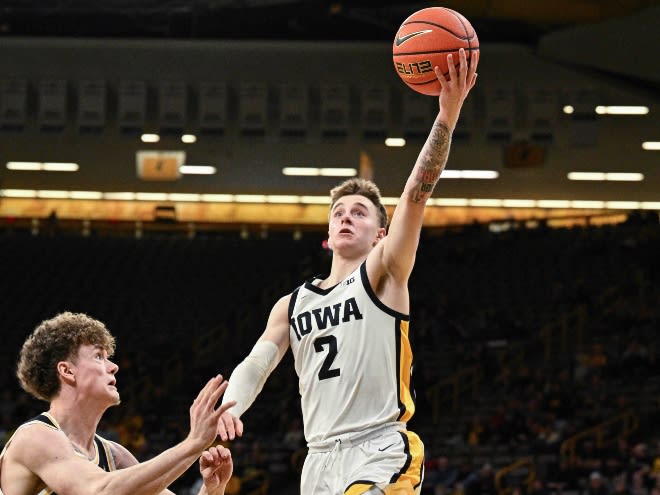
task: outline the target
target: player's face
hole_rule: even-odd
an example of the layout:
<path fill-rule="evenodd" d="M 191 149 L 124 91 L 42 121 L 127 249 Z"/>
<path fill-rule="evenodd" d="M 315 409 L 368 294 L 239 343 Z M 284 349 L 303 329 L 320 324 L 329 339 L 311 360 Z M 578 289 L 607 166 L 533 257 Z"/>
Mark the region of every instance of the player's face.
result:
<path fill-rule="evenodd" d="M 340 198 L 334 205 L 330 213 L 329 226 L 329 243 L 333 251 L 350 250 L 346 255 L 368 253 L 384 235 L 385 229 L 380 228 L 377 208 L 369 199 L 360 195 L 348 195 Z"/>
<path fill-rule="evenodd" d="M 80 394 L 83 394 L 91 400 L 107 401 L 111 405 L 118 404 L 120 400 L 119 394 L 116 385 L 116 380 L 115 375 L 118 370 L 118 366 L 108 358 L 108 352 L 99 346 L 84 344 L 79 349 L 77 357 L 74 364 L 76 384 Z"/>

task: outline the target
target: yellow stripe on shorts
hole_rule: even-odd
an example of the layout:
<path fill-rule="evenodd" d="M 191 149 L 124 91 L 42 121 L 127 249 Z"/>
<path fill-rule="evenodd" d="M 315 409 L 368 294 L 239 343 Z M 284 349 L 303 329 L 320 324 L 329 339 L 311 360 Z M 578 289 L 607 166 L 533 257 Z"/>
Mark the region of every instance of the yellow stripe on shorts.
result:
<path fill-rule="evenodd" d="M 370 481 L 362 480 L 355 481 L 344 491 L 344 495 L 359 495 L 367 493 L 370 489 L 375 488 L 371 493 L 381 493 L 385 495 L 416 495 L 420 494 L 423 475 L 424 451 L 424 446 L 418 435 L 411 431 L 403 430 L 399 432 L 404 442 L 407 459 L 404 465 L 399 472 L 392 476 L 390 483 L 385 486 Z"/>
<path fill-rule="evenodd" d="M 395 491 L 391 493 L 416 493 L 420 490 L 423 474 L 424 452 L 424 446 L 418 435 L 411 431 L 404 430 L 400 432 L 403 438 L 407 448 L 408 459 L 400 472 L 394 476 L 391 481 L 395 487 L 400 487 L 405 490 L 407 487 L 411 487 L 411 491 L 397 492 Z"/>
<path fill-rule="evenodd" d="M 409 338 L 409 321 L 399 321 L 400 334 L 399 369 L 399 401 L 404 409 L 398 420 L 404 423 L 409 422 L 415 411 L 415 405 L 413 399 L 411 390 L 410 377 L 413 356 Z"/>

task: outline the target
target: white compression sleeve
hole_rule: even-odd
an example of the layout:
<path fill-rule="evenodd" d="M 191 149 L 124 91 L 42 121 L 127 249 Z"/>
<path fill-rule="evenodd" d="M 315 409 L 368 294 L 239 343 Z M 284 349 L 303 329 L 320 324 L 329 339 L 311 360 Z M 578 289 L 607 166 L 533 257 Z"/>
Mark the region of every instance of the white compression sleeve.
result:
<path fill-rule="evenodd" d="M 229 411 L 239 418 L 251 405 L 262 389 L 268 377 L 278 363 L 278 348 L 276 344 L 268 340 L 260 340 L 255 345 L 250 353 L 232 372 L 227 389 L 224 394 L 223 403 L 233 399 L 237 403 Z"/>

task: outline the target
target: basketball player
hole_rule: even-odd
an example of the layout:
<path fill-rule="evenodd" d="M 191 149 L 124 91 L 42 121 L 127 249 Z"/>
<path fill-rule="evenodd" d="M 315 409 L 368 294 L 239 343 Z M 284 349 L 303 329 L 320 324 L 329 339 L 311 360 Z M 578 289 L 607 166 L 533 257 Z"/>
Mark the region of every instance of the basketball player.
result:
<path fill-rule="evenodd" d="M 224 400 L 235 400 L 237 404 L 222 416 L 218 431 L 223 440 L 242 435 L 243 425 L 239 418 L 252 403 L 268 376 L 291 346 L 299 379 L 305 435 L 309 449 L 302 472 L 301 494 L 328 495 L 375 493 L 419 494 L 422 488 L 424 447 L 418 436 L 405 428 L 415 409 L 410 386 L 412 356 L 408 337 L 409 311 L 408 279 L 412 271 L 422 225 L 425 205 L 447 162 L 451 139 L 463 102 L 476 82 L 477 52 L 468 68 L 465 51 L 460 50 L 458 71 L 452 57 L 448 57 L 450 80 L 446 80 L 436 67 L 436 75 L 443 89 L 439 98 L 439 112 L 408 180 L 387 232 L 387 213 L 381 202 L 379 190 L 371 181 L 352 178 L 332 190 L 329 217 L 329 245 L 333 253 L 330 275 L 312 279 L 278 301 L 272 309 L 264 332 L 248 356 L 234 370 Z"/>
<path fill-rule="evenodd" d="M 213 377 L 199 393 L 190 409 L 190 432 L 185 440 L 154 458 L 141 464 L 125 447 L 96 435 L 97 426 L 105 410 L 120 403 L 115 376 L 119 367 L 109 359 L 115 348 L 114 338 L 102 323 L 86 315 L 66 312 L 41 323 L 24 343 L 20 353 L 17 374 L 23 388 L 37 398 L 50 402 L 49 410 L 21 425 L 7 443 L 0 456 L 0 494 L 11 495 L 57 494 L 61 495 L 92 494 L 132 495 L 170 493 L 166 487 L 179 477 L 199 458 L 200 470 L 205 482 L 200 494 L 222 495 L 232 473 L 231 455 L 222 447 L 209 447 L 216 438 L 218 418 L 233 402 L 215 408 L 217 401 L 228 385 L 220 376 Z"/>

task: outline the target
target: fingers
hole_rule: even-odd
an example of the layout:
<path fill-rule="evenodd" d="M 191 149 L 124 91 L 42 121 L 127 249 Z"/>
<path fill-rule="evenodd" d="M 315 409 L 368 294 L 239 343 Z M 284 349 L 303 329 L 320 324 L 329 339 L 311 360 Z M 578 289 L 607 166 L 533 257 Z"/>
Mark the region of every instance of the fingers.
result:
<path fill-rule="evenodd" d="M 241 422 L 230 413 L 225 413 L 220 416 L 218 423 L 218 434 L 223 441 L 234 440 L 236 435 L 235 421 Z M 242 435 L 242 423 L 241 426 L 241 431 L 239 436 Z"/>
<path fill-rule="evenodd" d="M 233 462 L 230 450 L 220 445 L 210 447 L 204 452 L 200 458 L 200 472 L 208 493 L 216 493 L 218 488 L 223 487 L 228 483 L 231 478 L 233 471 Z"/>
<path fill-rule="evenodd" d="M 474 86 L 476 82 L 477 76 L 476 70 L 479 62 L 480 54 L 480 50 L 475 51 L 471 53 L 467 78 L 468 84 L 468 88 L 470 89 Z"/>
<path fill-rule="evenodd" d="M 205 468 L 218 465 L 222 462 L 228 460 L 231 456 L 231 451 L 227 448 L 221 445 L 220 445 L 210 447 L 202 453 L 199 460 L 201 469 L 205 469 Z"/>
<path fill-rule="evenodd" d="M 237 436 L 235 435 L 242 436 L 242 423 L 241 421 L 226 411 L 236 404 L 236 401 L 228 401 L 220 406 L 216 412 L 216 416 L 219 416 L 217 420 L 217 433 L 223 441 L 232 440 Z M 239 432 L 235 426 L 237 422 L 241 424 L 240 430 Z"/>
<path fill-rule="evenodd" d="M 438 67 L 433 67 L 441 87 L 441 94 L 449 92 L 453 89 L 456 90 L 465 97 L 475 84 L 477 76 L 476 71 L 478 65 L 480 52 L 477 50 L 470 52 L 470 58 L 468 62 L 467 52 L 464 48 L 460 48 L 458 52 L 458 70 L 455 61 L 455 54 L 447 54 L 448 79 L 444 76 Z"/>
<path fill-rule="evenodd" d="M 222 375 L 218 375 L 215 379 L 216 379 L 219 386 L 210 392 L 209 397 L 209 404 L 214 407 L 220 397 L 225 391 L 228 386 L 228 381 L 223 381 Z"/>
<path fill-rule="evenodd" d="M 194 402 L 199 404 L 208 402 L 208 398 L 211 393 L 216 389 L 223 379 L 221 375 L 218 375 L 210 379 L 209 379 L 205 385 L 200 391 Z"/>
<path fill-rule="evenodd" d="M 209 449 L 213 451 L 214 458 L 225 460 L 230 458 L 231 456 L 231 451 L 227 448 L 221 445 L 216 445 L 218 446 L 211 447 L 211 449 Z"/>
<path fill-rule="evenodd" d="M 457 79 L 456 67 L 455 66 L 454 57 L 452 53 L 450 53 L 447 57 L 447 63 L 448 67 L 449 79 L 451 81 L 456 81 Z M 459 59 L 460 61 L 460 56 L 462 53 L 464 57 L 464 52 L 462 48 L 461 48 L 459 52 Z"/>
<path fill-rule="evenodd" d="M 224 403 L 218 408 L 217 413 L 218 411 L 218 416 L 222 415 L 235 405 L 236 405 L 236 401 L 232 400 L 225 403 Z"/>
<path fill-rule="evenodd" d="M 470 91 L 474 86 L 475 86 L 477 78 L 477 74 L 475 73 L 472 78 L 469 88 Z"/>
<path fill-rule="evenodd" d="M 242 421 L 229 412 L 221 416 L 218 423 L 218 434 L 223 441 L 234 440 L 236 436 L 241 437 L 244 429 Z"/>
<path fill-rule="evenodd" d="M 469 77 L 475 74 L 476 72 L 479 61 L 480 55 L 480 50 L 476 50 L 471 52 L 470 56 L 469 65 L 469 72 L 468 77 Z"/>
<path fill-rule="evenodd" d="M 447 88 L 451 82 L 462 81 L 458 78 L 464 78 L 468 71 L 468 64 L 465 50 L 461 47 L 459 50 L 459 71 L 457 72 L 454 60 L 454 54 L 450 53 L 447 56 L 448 80 L 440 70 L 439 67 L 433 67 L 442 89 Z"/>
<path fill-rule="evenodd" d="M 207 450 L 203 452 L 199 459 L 200 467 L 202 470 L 214 465 L 216 456 L 212 450 L 214 448 L 212 447 Z"/>
<path fill-rule="evenodd" d="M 443 91 L 447 88 L 449 83 L 444 75 L 438 66 L 436 66 L 435 68 L 434 66 L 434 71 L 438 80 L 439 84 L 440 82 L 441 90 Z"/>
<path fill-rule="evenodd" d="M 235 418 L 234 416 L 234 425 L 236 433 L 239 437 L 243 435 L 243 423 L 239 418 Z"/>
<path fill-rule="evenodd" d="M 468 73 L 468 65 L 466 52 L 462 47 L 459 51 L 460 77 L 460 82 L 465 83 Z"/>
<path fill-rule="evenodd" d="M 195 404 L 206 409 L 214 407 L 220 397 L 225 391 L 229 383 L 223 379 L 222 375 L 218 375 L 210 379 L 198 395 L 193 404 Z"/>

